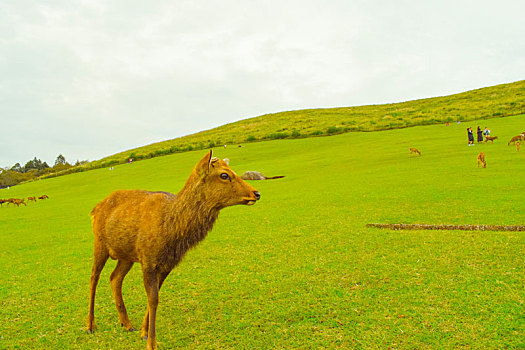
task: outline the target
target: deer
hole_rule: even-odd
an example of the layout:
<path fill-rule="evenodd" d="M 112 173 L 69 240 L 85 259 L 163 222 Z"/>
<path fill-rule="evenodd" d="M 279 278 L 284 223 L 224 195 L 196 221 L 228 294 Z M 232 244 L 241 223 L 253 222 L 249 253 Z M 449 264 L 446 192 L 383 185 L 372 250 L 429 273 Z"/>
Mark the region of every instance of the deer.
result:
<path fill-rule="evenodd" d="M 485 154 L 486 153 L 482 152 L 478 154 L 477 158 L 478 164 L 478 169 L 480 164 L 481 164 L 483 168 L 486 168 Z"/>
<path fill-rule="evenodd" d="M 525 140 L 525 134 L 520 134 L 515 136 L 509 140 L 508 145 L 512 144 L 510 143 L 515 143 L 516 141 L 520 141 L 521 139 L 521 141 Z"/>
<path fill-rule="evenodd" d="M 492 136 L 486 136 L 485 139 L 485 141 L 483 142 L 488 143 L 486 142 L 491 141 L 492 144 L 494 140 L 498 139 L 498 136 L 490 137 Z"/>
<path fill-rule="evenodd" d="M 421 152 L 416 148 L 410 148 L 410 150 L 409 154 L 413 154 L 413 153 L 417 154 L 421 156 Z"/>
<path fill-rule="evenodd" d="M 241 176 L 242 179 L 247 180 L 266 180 L 283 178 L 286 176 L 278 176 L 268 177 L 257 171 L 246 171 L 248 172 L 244 172 Z"/>
<path fill-rule="evenodd" d="M 520 147 L 520 142 L 518 141 L 515 142 L 516 149 L 519 153 Z"/>
<path fill-rule="evenodd" d="M 27 198 L 29 203 L 29 201 L 33 201 L 36 202 L 37 200 L 35 196 L 30 197 L 32 196 L 28 197 Z"/>
<path fill-rule="evenodd" d="M 237 205 L 253 205 L 262 197 L 258 191 L 242 179 L 222 160 L 212 157 L 212 149 L 196 165 L 183 187 L 176 195 L 168 192 L 152 192 L 141 190 L 117 190 L 97 204 L 91 213 L 94 236 L 94 258 L 90 282 L 89 310 L 86 329 L 89 334 L 95 331 L 94 311 L 96 287 L 102 270 L 109 258 L 117 261 L 116 267 L 110 276 L 110 283 L 121 325 L 128 331 L 136 330 L 129 319 L 122 295 L 122 281 L 135 262 L 142 265 L 143 280 L 147 297 L 147 308 L 141 329 L 141 337 L 147 341 L 146 349 L 156 349 L 156 316 L 159 299 L 159 291 L 168 275 L 180 262 L 188 250 L 204 239 L 213 226 L 221 210 L 227 207 Z"/>
<path fill-rule="evenodd" d="M 38 199 L 42 200 L 47 199 L 49 199 L 49 195 L 48 197 L 45 193 L 44 195 L 38 197 Z"/>
<path fill-rule="evenodd" d="M 22 204 L 25 206 L 27 206 L 26 202 L 25 204 L 25 199 L 9 198 L 7 201 L 9 207 L 9 204 L 13 204 L 18 206 L 16 207 L 19 207 L 21 203 Z"/>

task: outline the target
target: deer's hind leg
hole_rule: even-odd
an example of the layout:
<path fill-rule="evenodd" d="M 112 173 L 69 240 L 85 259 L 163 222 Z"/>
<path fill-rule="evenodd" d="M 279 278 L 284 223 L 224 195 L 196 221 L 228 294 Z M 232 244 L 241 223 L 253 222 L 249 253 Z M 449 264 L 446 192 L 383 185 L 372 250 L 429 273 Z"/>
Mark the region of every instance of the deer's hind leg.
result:
<path fill-rule="evenodd" d="M 126 275 L 130 270 L 133 265 L 133 262 L 126 261 L 122 260 L 118 260 L 117 264 L 115 268 L 110 277 L 110 282 L 112 291 L 116 306 L 118 312 L 121 325 L 128 331 L 134 331 L 136 330 L 129 319 L 122 295 L 122 284 L 123 280 Z"/>
<path fill-rule="evenodd" d="M 86 331 L 89 333 L 93 333 L 96 327 L 94 320 L 94 305 L 95 299 L 96 289 L 100 276 L 100 274 L 106 263 L 109 257 L 109 253 L 107 249 L 99 240 L 95 238 L 94 249 L 94 259 L 90 283 L 90 296 L 89 311 L 87 320 Z"/>

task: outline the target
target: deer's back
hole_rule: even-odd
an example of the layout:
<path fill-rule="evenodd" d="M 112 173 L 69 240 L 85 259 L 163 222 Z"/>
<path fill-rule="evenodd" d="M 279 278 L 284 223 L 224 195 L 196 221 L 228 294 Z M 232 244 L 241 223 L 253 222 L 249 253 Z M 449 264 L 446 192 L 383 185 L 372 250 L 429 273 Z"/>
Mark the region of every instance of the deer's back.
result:
<path fill-rule="evenodd" d="M 92 211 L 93 227 L 95 237 L 109 252 L 111 258 L 137 262 L 142 262 L 144 258 L 144 253 L 155 249 L 162 244 L 161 239 L 162 224 L 167 204 L 175 198 L 173 194 L 162 192 L 151 192 L 139 190 L 120 190 L 112 193 L 98 204 Z"/>
<path fill-rule="evenodd" d="M 265 180 L 266 178 L 262 173 L 255 171 L 248 171 L 244 173 L 243 173 L 241 177 L 242 179 L 247 180 Z"/>

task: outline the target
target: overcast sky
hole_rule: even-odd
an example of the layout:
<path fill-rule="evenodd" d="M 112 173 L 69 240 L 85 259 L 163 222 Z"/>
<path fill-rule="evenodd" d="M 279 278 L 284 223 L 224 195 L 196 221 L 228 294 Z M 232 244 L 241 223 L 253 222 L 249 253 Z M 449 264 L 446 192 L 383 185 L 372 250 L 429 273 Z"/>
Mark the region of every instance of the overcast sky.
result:
<path fill-rule="evenodd" d="M 285 1 L 251 1 L 209 0 L 175 1 L 5 0 L 0 2 L 0 167 L 11 166 L 17 162 L 23 164 L 36 156 L 52 165 L 60 152 L 68 161 L 93 160 L 128 149 L 189 134 L 235 121 L 268 113 L 299 109 L 388 103 L 450 94 L 525 79 L 525 7 L 522 0 L 476 1 L 448 0 L 433 1 L 315 0 Z"/>

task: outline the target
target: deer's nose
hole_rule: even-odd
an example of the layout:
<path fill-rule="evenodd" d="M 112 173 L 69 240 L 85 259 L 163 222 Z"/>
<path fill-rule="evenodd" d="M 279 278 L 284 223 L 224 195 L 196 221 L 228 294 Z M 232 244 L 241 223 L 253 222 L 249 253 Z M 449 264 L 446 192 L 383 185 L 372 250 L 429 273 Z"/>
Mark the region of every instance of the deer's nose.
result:
<path fill-rule="evenodd" d="M 258 191 L 254 191 L 253 193 L 255 196 L 257 201 L 258 200 L 259 200 L 261 196 L 259 192 Z"/>

